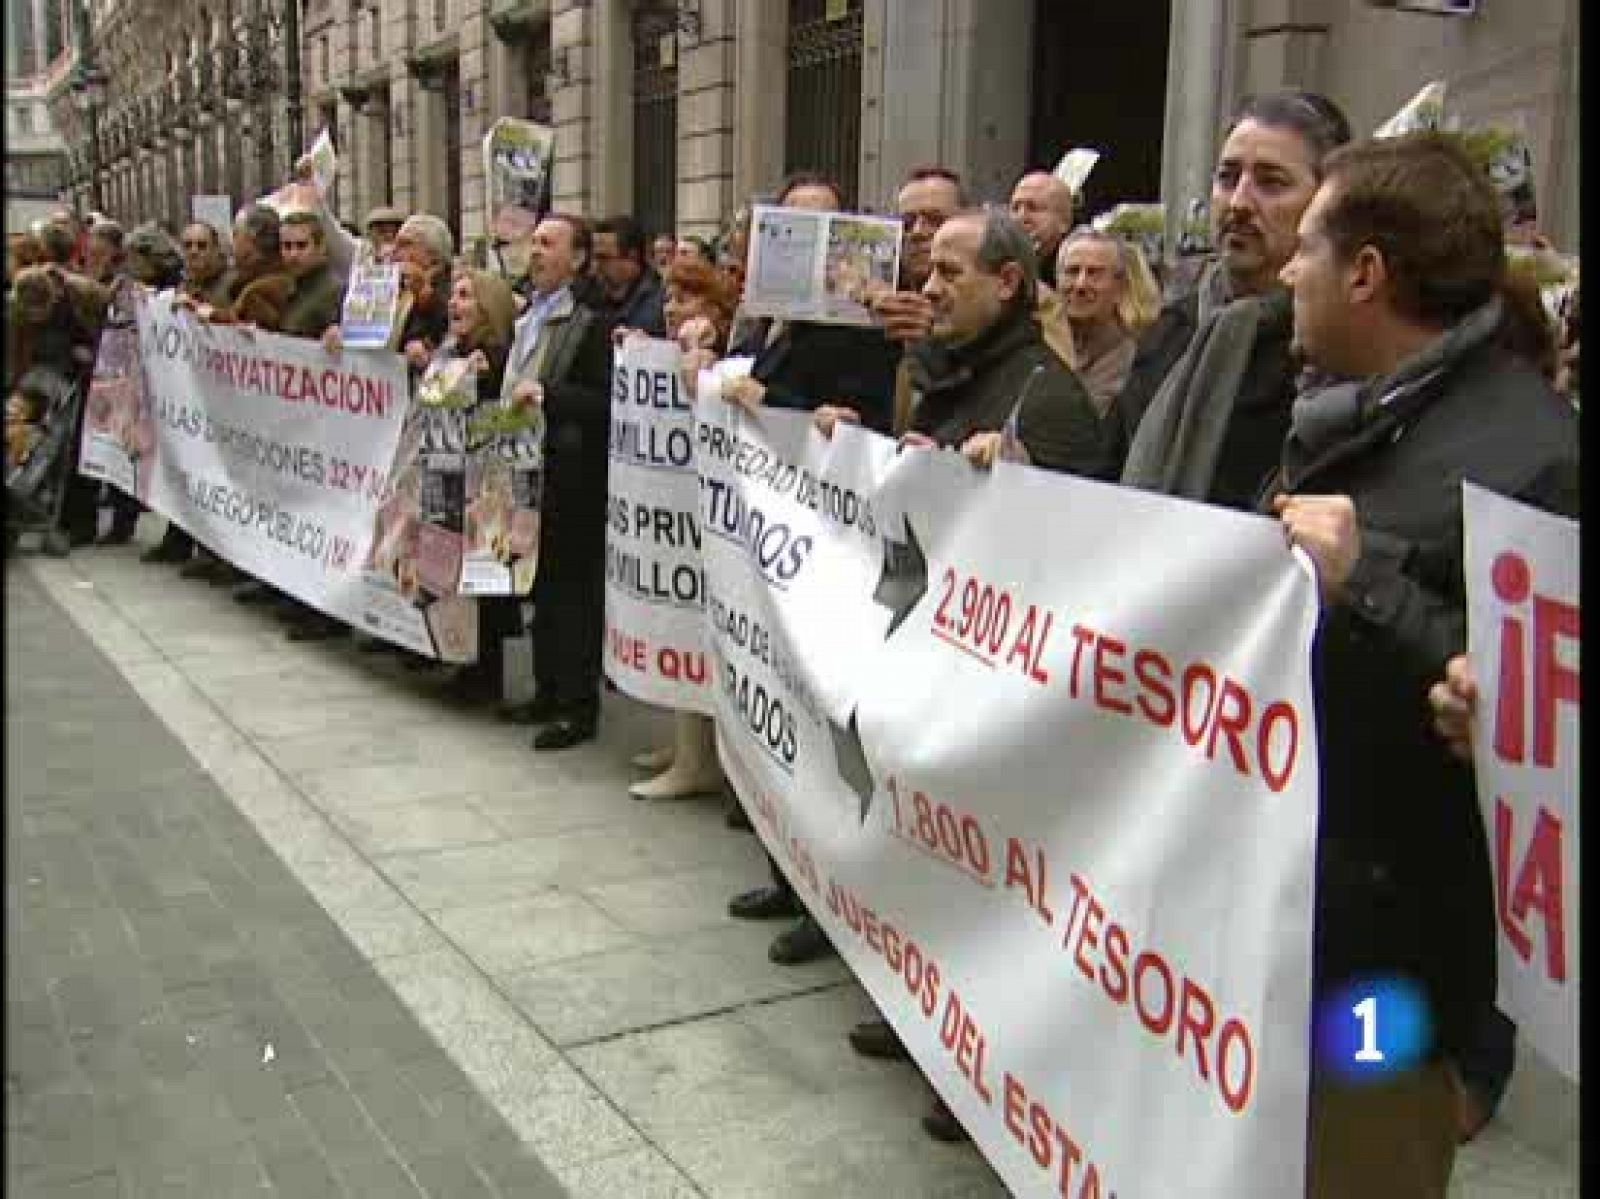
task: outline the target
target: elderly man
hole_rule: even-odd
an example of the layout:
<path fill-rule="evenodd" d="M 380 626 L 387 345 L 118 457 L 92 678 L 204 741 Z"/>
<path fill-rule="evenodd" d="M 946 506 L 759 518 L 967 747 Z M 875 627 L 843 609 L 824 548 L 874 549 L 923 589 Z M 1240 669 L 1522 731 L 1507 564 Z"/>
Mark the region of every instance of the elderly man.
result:
<path fill-rule="evenodd" d="M 517 322 L 504 377 L 503 399 L 513 405 L 542 407 L 546 421 L 545 458 L 533 624 L 535 692 L 532 702 L 503 710 L 514 723 L 543 725 L 532 741 L 536 750 L 561 750 L 594 738 L 598 724 L 604 617 L 604 556 L 610 417 L 611 331 L 605 321 L 573 298 L 573 284 L 587 269 L 592 253 L 591 233 L 583 218 L 555 212 L 542 220 L 534 232 L 529 270 L 533 291 L 527 310 Z"/>
<path fill-rule="evenodd" d="M 1067 233 L 1073 227 L 1075 201 L 1071 189 L 1053 174 L 1043 171 L 1032 171 L 1025 174 L 1016 184 L 1010 199 L 1010 213 L 1026 231 L 1034 247 L 1039 265 L 1039 280 L 1053 288 L 1056 284 L 1056 258 L 1059 247 Z"/>
<path fill-rule="evenodd" d="M 596 305 L 597 314 L 616 328 L 636 330 L 657 338 L 665 337 L 666 328 L 663 310 L 663 287 L 661 277 L 652 264 L 646 261 L 646 244 L 643 231 L 634 219 L 625 215 L 607 217 L 596 224 L 594 234 L 594 258 L 595 274 L 600 286 L 600 303 Z"/>
<path fill-rule="evenodd" d="M 1310 1101 L 1308 1197 L 1445 1195 L 1459 1137 L 1448 1063 L 1468 1050 L 1496 991 L 1494 908 L 1489 860 L 1471 772 L 1433 732 L 1424 697 L 1465 647 L 1461 481 L 1467 480 L 1547 511 L 1578 516 L 1578 419 L 1535 364 L 1550 336 L 1536 291 L 1510 278 L 1494 191 L 1458 143 L 1447 135 L 1415 134 L 1336 150 L 1323 163 L 1324 178 L 1298 223 L 1298 243 L 1281 276 L 1293 293 L 1294 348 L 1333 382 L 1301 393 L 1270 493 L 1290 543 L 1304 549 L 1316 566 L 1324 608 L 1314 667 L 1320 786 L 1313 977 L 1318 1004 L 1367 979 L 1404 979 L 1423 994 L 1428 1041 L 1422 1061 L 1370 1083 L 1344 1083 L 1333 1072 L 1314 1073 Z"/>
<path fill-rule="evenodd" d="M 1140 488 L 1250 510 L 1288 432 L 1298 364 L 1291 353 L 1291 303 L 1277 276 L 1294 251 L 1297 224 L 1320 183 L 1322 158 L 1349 139 L 1349 124 L 1330 99 L 1291 89 L 1248 99 L 1242 105 L 1221 150 L 1213 181 L 1211 214 L 1219 256 L 1204 269 L 1197 288 L 1168 304 L 1140 340 L 1127 385 L 1115 401 L 1115 431 L 1127 451 L 1121 481 Z"/>
<path fill-rule="evenodd" d="M 406 217 L 399 209 L 387 206 L 378 206 L 368 212 L 364 226 L 366 238 L 372 247 L 375 260 L 380 263 L 388 263 L 392 259 L 395 243 Z"/>

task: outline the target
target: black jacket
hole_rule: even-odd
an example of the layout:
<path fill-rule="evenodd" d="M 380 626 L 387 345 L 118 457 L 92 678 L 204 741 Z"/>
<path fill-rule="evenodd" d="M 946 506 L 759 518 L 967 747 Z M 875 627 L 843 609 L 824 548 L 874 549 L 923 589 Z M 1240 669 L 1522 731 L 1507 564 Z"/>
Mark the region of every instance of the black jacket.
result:
<path fill-rule="evenodd" d="M 975 433 L 1001 430 L 1014 412 L 1017 416 L 1016 432 L 1034 465 L 1104 479 L 1115 479 L 1117 467 L 1106 432 L 1080 380 L 1045 343 L 1031 313 L 1021 312 L 1004 318 L 968 345 L 949 350 L 932 341 L 920 343 L 909 353 L 908 368 L 913 397 L 910 428 L 948 447 L 958 447 Z"/>
<path fill-rule="evenodd" d="M 1291 406 L 1296 390 L 1297 367 L 1291 349 L 1293 316 L 1287 303 L 1274 305 L 1259 327 L 1249 363 L 1229 419 L 1208 502 L 1235 509 L 1248 509 L 1265 479 L 1272 472 L 1289 427 Z M 1118 461 L 1125 459 L 1138 425 L 1167 375 L 1189 347 L 1198 326 L 1199 289 L 1192 289 L 1165 306 L 1139 340 L 1128 379 L 1105 417 Z"/>
<path fill-rule="evenodd" d="M 876 329 L 805 322 L 789 322 L 769 347 L 764 344 L 770 321 L 757 321 L 745 343 L 730 349 L 730 354 L 755 354 L 751 376 L 766 387 L 764 402 L 768 407 L 809 411 L 825 404 L 841 404 L 855 409 L 866 427 L 886 435 L 892 427 L 894 378 L 901 350 Z"/>
<path fill-rule="evenodd" d="M 1325 612 L 1313 659 L 1321 774 L 1314 970 L 1319 996 L 1355 976 L 1404 975 L 1420 982 L 1431 1000 L 1436 1049 L 1459 1050 L 1472 1034 L 1472 1020 L 1495 996 L 1495 965 L 1491 875 L 1471 769 L 1452 758 L 1432 728 L 1426 694 L 1452 656 L 1466 649 L 1461 481 L 1465 479 L 1552 512 L 1576 517 L 1578 509 L 1577 416 L 1532 367 L 1481 340 L 1385 407 L 1375 403 L 1385 381 L 1362 388 L 1359 414 L 1309 447 L 1296 432 L 1285 448 L 1283 472 L 1262 494 L 1263 507 L 1272 492 L 1351 495 L 1356 505 L 1363 547 L 1343 600 Z"/>
<path fill-rule="evenodd" d="M 666 328 L 663 308 L 664 292 L 661 276 L 651 267 L 647 266 L 631 290 L 620 302 L 613 303 L 601 296 L 601 303 L 595 306 L 597 315 L 614 327 L 636 329 L 656 338 L 666 338 Z"/>

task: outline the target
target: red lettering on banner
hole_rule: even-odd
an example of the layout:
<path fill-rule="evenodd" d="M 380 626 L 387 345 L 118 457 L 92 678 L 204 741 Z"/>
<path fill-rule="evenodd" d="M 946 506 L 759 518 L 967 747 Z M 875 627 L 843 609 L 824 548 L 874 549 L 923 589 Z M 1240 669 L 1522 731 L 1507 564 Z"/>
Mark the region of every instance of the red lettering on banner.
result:
<path fill-rule="evenodd" d="M 1240 777 L 1260 777 L 1271 792 L 1280 794 L 1292 777 L 1298 761 L 1300 715 L 1286 699 L 1263 704 L 1254 699 L 1245 684 L 1203 662 L 1190 662 L 1178 673 L 1169 659 L 1155 649 L 1135 648 L 1132 654 L 1132 682 L 1123 664 L 1128 661 L 1129 646 L 1122 640 L 1078 623 L 1069 630 L 1074 643 L 1068 680 L 1068 692 L 1073 699 L 1085 698 L 1101 711 L 1140 719 L 1156 728 L 1171 729 L 1175 722 L 1184 742 L 1213 762 L 1226 761 Z M 1091 664 L 1086 672 L 1081 668 L 1087 656 Z"/>
<path fill-rule="evenodd" d="M 957 1071 L 967 1080 L 975 1094 L 987 1104 L 993 1106 L 993 1097 L 984 1070 L 988 1040 L 983 1036 L 970 1012 L 962 1003 L 953 987 L 948 993 L 946 1006 L 940 1032 L 940 1042 L 953 1057 Z"/>
<path fill-rule="evenodd" d="M 938 1006 L 941 990 L 941 971 L 916 940 L 868 908 L 854 892 L 830 878 L 826 893 L 827 909 L 878 954 L 892 973 L 901 979 L 908 994 L 924 1017 L 931 1019 Z M 877 944 L 866 934 L 869 927 L 877 929 Z"/>
<path fill-rule="evenodd" d="M 1025 678 L 1041 685 L 1048 683 L 1050 673 L 1041 666 L 1054 616 L 1014 597 L 1006 589 L 970 576 L 965 578 L 947 566 L 943 575 L 941 598 L 932 615 L 930 630 L 933 636 L 994 669 L 997 665 L 1016 666 Z M 1013 637 L 1013 620 L 1019 614 L 1023 620 Z"/>
<path fill-rule="evenodd" d="M 648 642 L 612 627 L 607 633 L 607 642 L 613 660 L 620 664 L 643 673 L 647 670 Z"/>
<path fill-rule="evenodd" d="M 1519 608 L 1532 598 L 1534 638 L 1532 676 L 1535 766 L 1551 768 L 1556 762 L 1559 707 L 1562 703 L 1580 704 L 1579 672 L 1558 658 L 1559 642 L 1580 640 L 1580 612 L 1578 606 L 1536 592 L 1529 563 L 1520 555 L 1509 550 L 1496 557 L 1491 568 L 1491 583 L 1495 596 L 1508 607 Z M 1519 765 L 1526 761 L 1526 715 L 1529 672 L 1525 621 L 1508 611 L 1500 623 L 1500 664 L 1493 738 L 1494 751 L 1501 760 Z"/>
<path fill-rule="evenodd" d="M 1101 1199 L 1101 1170 L 1093 1160 L 1086 1160 L 1082 1146 L 1044 1104 L 1031 1098 L 1020 1080 L 1008 1070 L 1003 1077 L 1003 1125 L 1015 1142 L 1030 1153 L 1038 1167 L 1055 1175 L 1058 1194 L 1066 1199 Z M 1107 1185 L 1106 1199 L 1114 1199 L 1115 1193 Z"/>
<path fill-rule="evenodd" d="M 1555 982 L 1566 982 L 1563 865 L 1563 826 L 1560 819 L 1541 804 L 1526 849 L 1518 856 L 1515 841 L 1515 811 L 1500 797 L 1495 798 L 1495 856 L 1497 888 L 1497 915 L 1506 938 L 1525 963 L 1532 959 L 1533 947 L 1526 923 L 1530 914 L 1537 914 L 1543 926 L 1546 978 Z"/>
<path fill-rule="evenodd" d="M 1006 853 L 1006 872 L 1003 885 L 1005 889 L 1021 888 L 1029 906 L 1039 915 L 1047 927 L 1053 925 L 1054 915 L 1048 903 L 1048 864 L 1042 847 L 1034 845 L 1031 863 L 1027 847 L 1015 836 L 1008 838 Z"/>
<path fill-rule="evenodd" d="M 1218 1025 L 1218 1006 L 1207 988 L 1148 946 L 1135 953 L 1127 929 L 1107 912 L 1083 877 L 1073 872 L 1068 878 L 1074 895 L 1061 945 L 1070 955 L 1072 966 L 1119 1008 L 1131 1007 L 1140 1026 L 1155 1040 L 1172 1039 L 1176 1056 L 1186 1061 L 1192 1052 L 1196 1076 L 1236 1115 L 1247 1106 L 1254 1087 L 1254 1042 L 1244 1021 L 1231 1016 Z"/>
<path fill-rule="evenodd" d="M 687 651 L 665 646 L 658 649 L 656 656 L 657 672 L 665 679 L 675 681 L 683 680 L 696 685 L 704 685 L 708 678 L 706 656 L 702 651 Z"/>

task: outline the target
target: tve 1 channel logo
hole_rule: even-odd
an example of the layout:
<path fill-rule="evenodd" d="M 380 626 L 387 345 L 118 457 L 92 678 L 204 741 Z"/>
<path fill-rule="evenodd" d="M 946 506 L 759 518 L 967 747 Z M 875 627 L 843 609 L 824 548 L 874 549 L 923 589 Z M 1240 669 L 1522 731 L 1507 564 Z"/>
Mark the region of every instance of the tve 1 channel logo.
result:
<path fill-rule="evenodd" d="M 1349 1081 L 1372 1080 L 1415 1068 L 1423 1062 L 1433 1035 L 1426 996 L 1418 984 L 1401 978 L 1379 978 L 1348 984 L 1319 1003 L 1314 1024 L 1314 1051 L 1316 1066 Z"/>

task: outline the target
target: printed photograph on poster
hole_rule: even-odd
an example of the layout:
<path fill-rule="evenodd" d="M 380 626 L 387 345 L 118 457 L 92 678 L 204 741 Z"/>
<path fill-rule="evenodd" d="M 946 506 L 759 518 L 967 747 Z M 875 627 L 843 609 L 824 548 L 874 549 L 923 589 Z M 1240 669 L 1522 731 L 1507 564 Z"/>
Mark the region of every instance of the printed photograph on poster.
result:
<path fill-rule="evenodd" d="M 341 319 L 341 336 L 346 347 L 356 349 L 380 349 L 387 346 L 397 319 L 400 300 L 400 278 L 398 266 L 359 262 L 351 269 Z"/>
<path fill-rule="evenodd" d="M 464 549 L 461 571 L 461 592 L 475 595 L 526 595 L 531 589 L 536 566 L 540 525 L 538 506 L 539 473 L 536 467 L 524 467 L 490 449 L 477 451 L 468 457 L 465 475 L 466 500 Z"/>
<path fill-rule="evenodd" d="M 849 213 L 826 213 L 758 205 L 752 210 L 752 227 L 743 305 L 745 315 L 866 326 L 875 323 L 868 305 L 874 291 L 896 285 L 903 227 L 897 219 Z"/>
<path fill-rule="evenodd" d="M 134 322 L 132 284 L 126 282 L 113 299 L 111 321 L 102 334 L 94 370 L 85 400 L 81 460 L 96 464 L 96 470 L 86 471 L 142 499 L 147 498 L 156 443 L 155 414 L 144 378 L 137 327 Z"/>
<path fill-rule="evenodd" d="M 555 134 L 551 127 L 513 118 L 503 118 L 495 122 L 483 139 L 483 149 L 492 256 L 489 265 L 512 279 L 526 275 L 528 243 L 540 217 L 550 208 Z"/>

